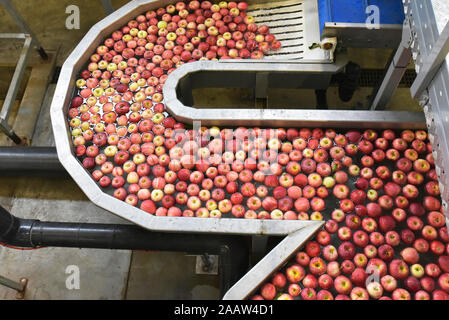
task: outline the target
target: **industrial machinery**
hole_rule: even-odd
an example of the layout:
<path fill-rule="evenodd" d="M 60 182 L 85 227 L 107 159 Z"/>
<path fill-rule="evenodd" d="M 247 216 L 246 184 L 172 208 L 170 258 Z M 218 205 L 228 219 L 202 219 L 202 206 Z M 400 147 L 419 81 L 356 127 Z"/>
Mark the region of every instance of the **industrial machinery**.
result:
<path fill-rule="evenodd" d="M 168 75 L 162 89 L 167 115 L 195 129 L 205 126 L 235 127 L 292 128 L 333 128 L 346 132 L 353 129 L 392 129 L 429 130 L 444 210 L 447 218 L 449 197 L 448 105 L 449 99 L 447 88 L 449 77 L 446 60 L 448 35 L 447 16 L 438 17 L 437 6 L 448 7 L 441 1 L 418 0 L 402 1 L 361 1 L 354 7 L 346 1 L 303 0 L 299 1 L 249 1 L 248 14 L 255 17 L 255 23 L 266 24 L 283 45 L 279 51 L 270 51 L 260 60 L 198 61 L 181 65 Z M 77 89 L 75 83 L 95 49 L 114 31 L 138 15 L 174 3 L 168 0 L 133 0 L 93 26 L 67 59 L 62 67 L 51 108 L 52 125 L 59 161 L 92 202 L 116 215 L 152 232 L 218 234 L 246 236 L 285 236 L 271 252 L 262 259 L 223 296 L 227 299 L 246 299 L 252 293 L 323 227 L 324 221 L 237 219 L 227 216 L 219 219 L 158 216 L 149 214 L 114 197 L 111 189 L 102 189 L 77 157 L 73 145 L 68 118 L 72 98 Z M 269 88 L 303 88 L 326 91 L 332 78 L 343 72 L 348 62 L 343 49 L 348 47 L 383 48 L 398 48 L 384 79 L 376 93 L 370 110 L 269 109 L 265 102 Z M 195 108 L 192 91 L 199 88 L 253 88 L 256 108 L 236 109 L 216 108 Z M 388 103 L 413 56 L 418 75 L 412 89 L 413 96 L 420 99 L 425 112 L 393 111 L 380 110 Z M 377 12 L 382 13 L 376 26 L 371 29 L 369 17 Z M 349 6 L 352 10 L 341 10 Z"/>
<path fill-rule="evenodd" d="M 327 83 L 332 75 L 339 71 L 338 63 L 322 57 L 328 53 L 323 52 L 318 59 L 304 60 L 300 57 L 294 57 L 285 61 L 276 59 L 278 55 L 270 55 L 261 61 L 213 62 L 202 61 L 183 65 L 169 76 L 163 90 L 168 111 L 177 119 L 186 122 L 200 121 L 202 125 L 221 125 L 286 126 L 317 126 L 355 128 L 359 127 L 398 128 L 408 128 L 413 129 L 424 128 L 424 119 L 421 113 L 376 111 L 362 112 L 353 111 L 349 113 L 344 111 L 308 110 L 277 110 L 259 109 L 256 116 L 253 110 L 239 110 L 237 118 L 230 110 L 220 109 L 206 109 L 196 110 L 191 107 L 185 107 L 177 99 L 190 99 L 182 94 L 191 83 L 200 84 L 205 82 L 201 77 L 219 82 L 211 85 L 219 85 L 231 79 L 242 79 L 246 85 L 255 87 L 256 92 L 261 92 L 273 83 L 280 83 L 279 77 L 292 77 L 291 81 L 282 81 L 282 83 Z M 63 165 L 94 203 L 131 221 L 151 230 L 191 232 L 216 232 L 280 234 L 287 234 L 296 229 L 293 225 L 298 222 L 289 223 L 268 221 L 239 221 L 224 219 L 201 221 L 195 219 L 186 224 L 183 218 L 172 219 L 167 217 L 156 217 L 140 214 L 140 210 L 127 205 L 102 191 L 89 176 L 78 160 L 74 157 L 70 137 L 67 133 L 68 126 L 65 120 L 73 90 L 75 78 L 94 48 L 98 46 L 105 36 L 139 13 L 158 8 L 164 4 L 157 1 L 132 1 L 95 25 L 74 50 L 63 66 L 52 105 L 52 121 L 59 158 Z M 311 36 L 307 36 L 309 28 L 305 30 L 306 37 L 312 38 L 308 44 L 319 41 L 318 34 L 318 18 L 310 24 Z M 317 16 L 317 10 L 310 7 L 311 15 Z M 311 4 L 315 1 L 304 1 L 305 9 Z M 202 70 L 210 72 L 215 71 L 213 78 L 208 73 L 202 74 Z M 193 73 L 195 78 L 189 79 L 189 73 Z M 176 94 L 181 91 L 181 97 Z"/>

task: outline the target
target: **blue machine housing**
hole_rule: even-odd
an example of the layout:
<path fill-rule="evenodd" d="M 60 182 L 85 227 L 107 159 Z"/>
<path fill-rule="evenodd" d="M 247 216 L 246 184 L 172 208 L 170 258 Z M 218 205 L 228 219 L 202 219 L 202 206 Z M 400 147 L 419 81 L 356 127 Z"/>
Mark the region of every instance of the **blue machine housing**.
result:
<path fill-rule="evenodd" d="M 322 35 L 325 23 L 365 23 L 372 12 L 366 14 L 366 8 L 371 5 L 377 5 L 380 11 L 380 24 L 395 24 L 402 25 L 405 18 L 404 10 L 402 0 L 318 0 L 318 4 L 320 25 L 320 34 Z"/>

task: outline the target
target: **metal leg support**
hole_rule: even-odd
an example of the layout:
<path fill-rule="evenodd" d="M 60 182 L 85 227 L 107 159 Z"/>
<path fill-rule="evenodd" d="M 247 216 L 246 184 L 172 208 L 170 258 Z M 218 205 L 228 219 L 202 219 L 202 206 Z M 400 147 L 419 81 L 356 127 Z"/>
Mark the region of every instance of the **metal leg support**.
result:
<path fill-rule="evenodd" d="M 0 284 L 7 287 L 17 291 L 17 296 L 16 294 L 17 299 L 23 299 L 27 285 L 28 281 L 26 278 L 21 278 L 19 282 L 14 281 L 9 279 L 2 276 L 0 276 Z"/>
<path fill-rule="evenodd" d="M 317 101 L 316 108 L 322 110 L 326 110 L 328 109 L 327 98 L 327 90 L 315 90 L 316 100 Z"/>
<path fill-rule="evenodd" d="M 258 262 L 265 256 L 267 252 L 268 238 L 267 236 L 255 235 L 253 236 L 252 237 L 252 252 L 251 260 L 252 264 L 256 264 Z"/>
<path fill-rule="evenodd" d="M 428 87 L 435 76 L 440 69 L 442 63 L 444 62 L 449 51 L 449 22 L 445 27 L 432 49 L 431 53 L 424 60 L 422 66 L 416 79 L 411 88 L 412 98 L 419 99 L 424 91 Z"/>
<path fill-rule="evenodd" d="M 383 81 L 375 96 L 370 108 L 372 110 L 384 110 L 391 99 L 403 76 L 412 58 L 412 51 L 411 49 L 412 39 L 409 19 L 406 19 L 404 23 L 402 41 L 390 65 Z"/>
<path fill-rule="evenodd" d="M 112 4 L 110 0 L 101 0 L 101 2 L 105 11 L 107 15 L 111 14 L 114 10 Z"/>
<path fill-rule="evenodd" d="M 4 132 L 14 143 L 18 145 L 22 144 L 22 139 L 18 136 L 17 135 L 5 120 L 1 119 L 0 120 L 0 130 Z"/>
<path fill-rule="evenodd" d="M 22 139 L 16 135 L 12 128 L 8 124 L 8 120 L 14 104 L 18 91 L 21 82 L 27 65 L 27 60 L 29 55 L 32 42 L 32 37 L 27 34 L 0 34 L 0 39 L 10 39 L 12 38 L 17 39 L 19 38 L 24 39 L 24 45 L 19 58 L 15 71 L 8 90 L 7 94 L 2 107 L 0 111 L 0 129 L 12 140 L 17 144 L 22 144 Z"/>
<path fill-rule="evenodd" d="M 7 11 L 22 30 L 23 34 L 0 34 L 0 39 L 25 39 L 24 46 L 21 53 L 3 105 L 0 111 L 0 130 L 4 132 L 15 144 L 23 144 L 23 140 L 18 136 L 8 124 L 9 115 L 11 111 L 27 64 L 27 60 L 29 55 L 31 46 L 34 45 L 42 59 L 47 60 L 48 56 L 33 32 L 14 6 L 9 0 L 0 0 L 0 2 Z"/>
<path fill-rule="evenodd" d="M 19 26 L 21 28 L 22 32 L 29 35 L 32 39 L 34 45 L 36 46 L 39 53 L 42 58 L 46 60 L 48 59 L 48 55 L 47 54 L 39 42 L 37 38 L 25 21 L 14 6 L 9 0 L 0 0 L 0 2 L 5 8 Z"/>

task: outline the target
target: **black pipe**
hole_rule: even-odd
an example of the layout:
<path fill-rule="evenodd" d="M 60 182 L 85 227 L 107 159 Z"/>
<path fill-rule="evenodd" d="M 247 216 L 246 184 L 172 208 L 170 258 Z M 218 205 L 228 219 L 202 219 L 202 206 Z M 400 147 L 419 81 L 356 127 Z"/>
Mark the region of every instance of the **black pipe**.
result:
<path fill-rule="evenodd" d="M 186 252 L 190 254 L 211 254 L 220 256 L 219 263 L 220 285 L 221 297 L 225 294 L 231 286 L 245 274 L 249 265 L 249 242 L 246 237 L 240 236 L 207 234 L 151 232 L 135 225 L 126 225 L 52 222 L 42 222 L 38 220 L 16 218 L 0 206 L 0 241 L 8 245 L 25 248 L 48 247 L 67 247 L 107 249 L 142 250 L 150 250 L 180 252 Z"/>
<path fill-rule="evenodd" d="M 10 133 L 7 134 L 7 135 L 16 145 L 20 145 L 22 142 L 22 138 L 21 138 L 14 132 Z"/>
<path fill-rule="evenodd" d="M 0 207 L 0 239 L 10 239 L 14 238 L 17 233 L 19 226 L 19 220 L 17 219 L 13 216 L 5 209 L 1 206 Z"/>
<path fill-rule="evenodd" d="M 52 147 L 0 147 L 0 170 L 35 170 L 58 171 L 64 170 L 63 166 L 60 163 L 57 155 L 56 148 Z"/>
<path fill-rule="evenodd" d="M 48 55 L 42 47 L 39 47 L 37 50 L 39 54 L 43 60 L 48 60 L 49 56 L 48 58 Z"/>
<path fill-rule="evenodd" d="M 52 147 L 0 147 L 0 176 L 29 176 L 59 177 L 67 178 L 69 175 L 59 161 L 56 148 Z"/>

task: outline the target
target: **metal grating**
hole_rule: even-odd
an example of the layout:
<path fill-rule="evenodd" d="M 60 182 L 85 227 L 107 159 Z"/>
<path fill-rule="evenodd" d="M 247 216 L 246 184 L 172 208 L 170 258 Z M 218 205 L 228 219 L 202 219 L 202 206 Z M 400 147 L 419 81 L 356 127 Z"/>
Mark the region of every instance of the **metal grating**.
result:
<path fill-rule="evenodd" d="M 360 76 L 358 82 L 358 87 L 369 87 L 369 88 L 378 86 L 383 80 L 385 75 L 385 70 L 381 69 L 361 69 Z M 408 69 L 404 74 L 400 82 L 399 87 L 402 88 L 410 88 L 415 80 L 417 75 L 415 69 Z M 334 86 L 338 85 L 337 77 L 333 77 L 331 81 L 330 86 Z"/>
<path fill-rule="evenodd" d="M 359 80 L 359 87 L 376 87 L 381 83 L 384 78 L 385 70 L 379 69 L 362 69 Z M 399 87 L 406 88 L 410 88 L 416 78 L 416 72 L 412 69 L 408 69 L 405 73 L 400 82 Z"/>
<path fill-rule="evenodd" d="M 287 1 L 283 2 L 268 3 L 261 5 L 250 5 L 247 13 L 255 18 L 255 22 L 259 25 L 265 24 L 270 28 L 270 32 L 276 36 L 277 40 L 282 41 L 282 46 L 281 50 L 268 52 L 265 56 L 265 59 L 303 59 L 305 51 L 308 49 L 305 42 L 304 27 L 305 23 L 304 14 L 305 10 L 304 5 L 304 1 Z"/>
<path fill-rule="evenodd" d="M 449 99 L 448 92 L 449 80 L 448 64 L 443 64 L 439 72 L 425 94 L 421 98 L 420 104 L 422 104 L 426 119 L 429 135 L 429 139 L 432 145 L 436 168 L 439 181 L 443 207 L 445 212 L 448 225 L 449 225 L 449 174 L 448 170 L 449 166 L 448 126 L 449 118 L 447 109 Z M 410 20 L 412 31 L 413 40 L 412 47 L 412 52 L 416 70 L 419 74 L 423 61 L 423 57 L 426 57 L 430 52 L 439 35 L 438 27 L 446 25 L 449 7 L 446 0 L 403 0 L 406 15 Z"/>

